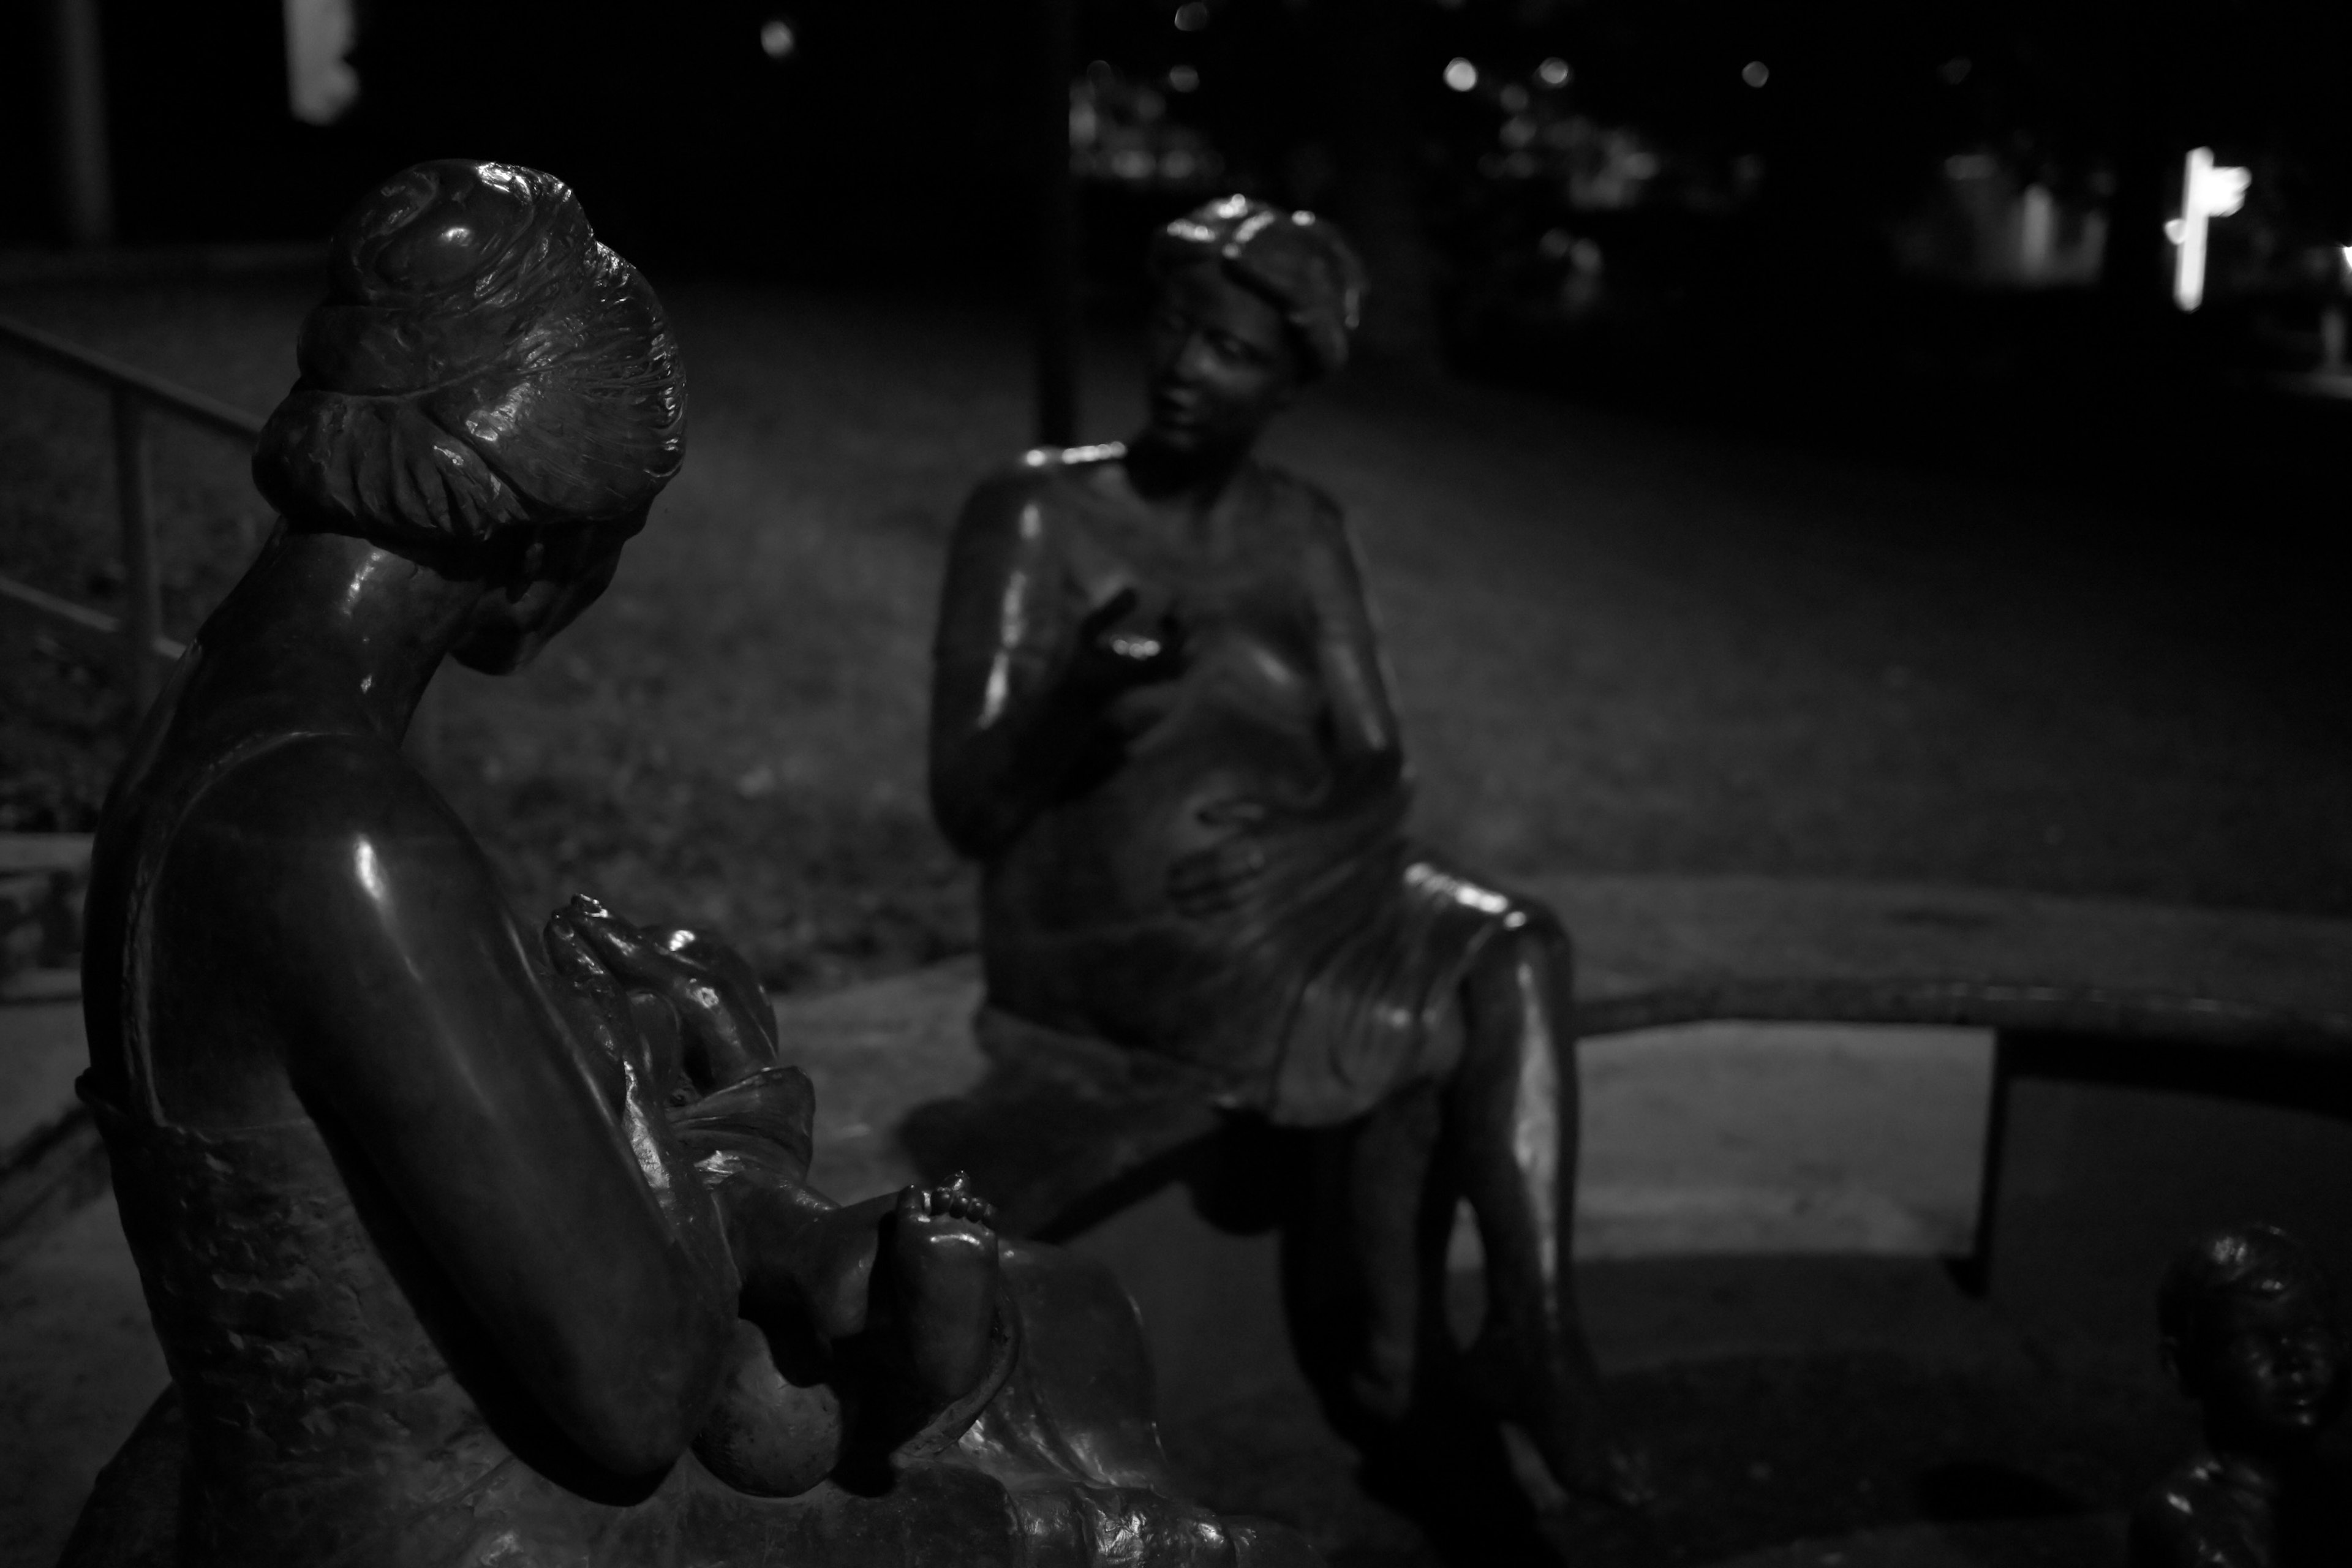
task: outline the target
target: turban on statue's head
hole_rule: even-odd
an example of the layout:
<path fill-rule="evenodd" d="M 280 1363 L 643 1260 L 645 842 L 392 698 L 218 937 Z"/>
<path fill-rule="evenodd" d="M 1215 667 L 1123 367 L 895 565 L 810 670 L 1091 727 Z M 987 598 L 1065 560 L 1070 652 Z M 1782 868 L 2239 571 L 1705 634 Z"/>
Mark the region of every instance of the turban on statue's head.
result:
<path fill-rule="evenodd" d="M 1234 280 L 1267 299 L 1282 312 L 1318 375 L 1338 371 L 1347 361 L 1350 335 L 1358 325 L 1366 277 L 1360 260 L 1336 226 L 1308 212 L 1281 210 L 1264 202 L 1235 195 L 1207 203 L 1163 227 L 1154 238 L 1150 258 L 1153 275 L 1160 278 L 1179 266 L 1213 260 Z"/>
<path fill-rule="evenodd" d="M 683 457 L 686 401 L 682 365 L 657 298 L 635 269 L 597 240 L 571 190 L 552 176 L 516 165 L 450 160 L 418 164 L 389 181 L 353 209 L 334 236 L 328 297 L 305 321 L 297 354 L 301 377 L 265 426 L 253 463 L 260 490 L 297 526 L 396 541 L 478 542 L 504 526 L 619 518 L 646 504 L 677 470 Z"/>

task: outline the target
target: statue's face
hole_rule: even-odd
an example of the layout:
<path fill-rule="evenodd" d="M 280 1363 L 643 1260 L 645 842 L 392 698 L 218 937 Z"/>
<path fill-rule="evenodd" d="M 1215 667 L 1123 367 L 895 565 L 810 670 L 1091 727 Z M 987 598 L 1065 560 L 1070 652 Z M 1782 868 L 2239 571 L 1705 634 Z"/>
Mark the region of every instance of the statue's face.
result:
<path fill-rule="evenodd" d="M 613 579 L 624 545 L 643 527 L 647 509 L 642 508 L 625 517 L 600 522 L 536 530 L 514 556 L 487 580 L 468 629 L 453 650 L 453 657 L 468 668 L 488 674 L 509 674 L 529 664 L 544 646 L 599 597 Z"/>
<path fill-rule="evenodd" d="M 1174 272 L 1162 282 L 1150 330 L 1149 437 L 1164 448 L 1188 452 L 1227 450 L 1248 445 L 1298 385 L 1301 366 L 1284 321 L 1272 303 L 1225 277 L 1218 266 L 1205 261 Z"/>
<path fill-rule="evenodd" d="M 2248 1438 L 2267 1442 L 2303 1440 L 2315 1435 L 2342 1411 L 2347 1389 L 2347 1349 L 2343 1336 L 2315 1293 L 2298 1285 L 2284 1283 L 2273 1292 L 2231 1291 L 2209 1319 L 2194 1391 L 2205 1403 L 2209 1418 Z"/>

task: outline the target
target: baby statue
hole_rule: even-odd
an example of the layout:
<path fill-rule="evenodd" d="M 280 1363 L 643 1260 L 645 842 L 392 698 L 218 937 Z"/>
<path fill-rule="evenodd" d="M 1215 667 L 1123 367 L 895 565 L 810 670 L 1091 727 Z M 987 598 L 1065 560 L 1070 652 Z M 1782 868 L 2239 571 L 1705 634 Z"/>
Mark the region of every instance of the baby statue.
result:
<path fill-rule="evenodd" d="M 2162 1357 L 2184 1393 L 2200 1405 L 2204 1436 L 2199 1448 L 2143 1499 L 2131 1518 L 2131 1568 L 2276 1568 L 2352 1562 L 2352 1478 L 2327 1475 L 2316 1441 L 2346 1405 L 2348 1352 L 2329 1281 L 2311 1252 L 2274 1226 L 2252 1224 L 2214 1233 L 2178 1256 L 2167 1272 L 2158 1301 Z"/>

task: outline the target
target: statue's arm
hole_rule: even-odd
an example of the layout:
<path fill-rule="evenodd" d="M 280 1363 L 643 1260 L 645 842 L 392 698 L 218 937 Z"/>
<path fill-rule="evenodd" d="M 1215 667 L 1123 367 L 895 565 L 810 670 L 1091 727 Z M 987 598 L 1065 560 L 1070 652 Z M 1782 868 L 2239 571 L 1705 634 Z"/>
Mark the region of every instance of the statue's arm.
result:
<path fill-rule="evenodd" d="M 289 1043 L 288 1070 L 307 1105 L 351 1138 L 545 1412 L 594 1460 L 624 1475 L 651 1472 L 670 1462 L 689 1442 L 709 1401 L 736 1312 L 738 1280 L 718 1215 L 666 1122 L 656 1086 L 625 1066 L 625 999 L 590 1017 L 510 921 L 478 847 L 437 796 L 382 746 L 333 738 L 281 747 L 221 785 L 205 811 L 239 851 L 205 868 L 223 919 L 240 923 Z"/>
<path fill-rule="evenodd" d="M 1384 656 L 1356 549 L 1337 504 L 1318 493 L 1318 513 L 1305 567 L 1307 592 L 1316 610 L 1318 665 L 1328 703 L 1339 776 L 1333 792 L 1336 805 L 1400 785 L 1407 770 L 1401 735 L 1391 697 Z"/>
<path fill-rule="evenodd" d="M 929 793 L 936 819 L 946 837 L 963 855 L 983 858 L 1003 847 L 1058 790 L 1091 741 L 1100 700 L 1073 679 L 1077 630 L 1066 610 L 1063 575 L 1034 482 L 1015 474 L 984 482 L 969 500 L 953 533 L 937 628 L 929 744 Z"/>

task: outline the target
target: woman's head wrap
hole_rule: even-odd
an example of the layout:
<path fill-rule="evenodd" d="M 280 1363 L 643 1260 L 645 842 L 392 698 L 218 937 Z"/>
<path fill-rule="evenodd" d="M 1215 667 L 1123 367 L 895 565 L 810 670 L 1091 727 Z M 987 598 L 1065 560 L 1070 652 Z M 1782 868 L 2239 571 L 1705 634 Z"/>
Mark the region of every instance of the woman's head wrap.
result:
<path fill-rule="evenodd" d="M 1361 263 L 1336 226 L 1307 211 L 1287 212 L 1237 194 L 1210 202 L 1166 226 L 1155 236 L 1150 255 L 1152 275 L 1158 279 L 1184 265 L 1215 260 L 1229 277 L 1268 300 L 1284 314 L 1317 374 L 1336 373 L 1347 361 L 1350 335 L 1358 325 L 1366 279 Z"/>
<path fill-rule="evenodd" d="M 328 298 L 306 319 L 297 348 L 300 379 L 268 422 L 253 459 L 257 487 L 297 526 L 398 541 L 478 542 L 503 526 L 616 518 L 648 503 L 681 466 L 687 400 L 681 363 L 657 298 L 635 269 L 596 239 L 577 200 L 559 179 L 516 165 L 454 160 L 418 164 L 389 181 L 351 212 L 333 238 Z"/>

